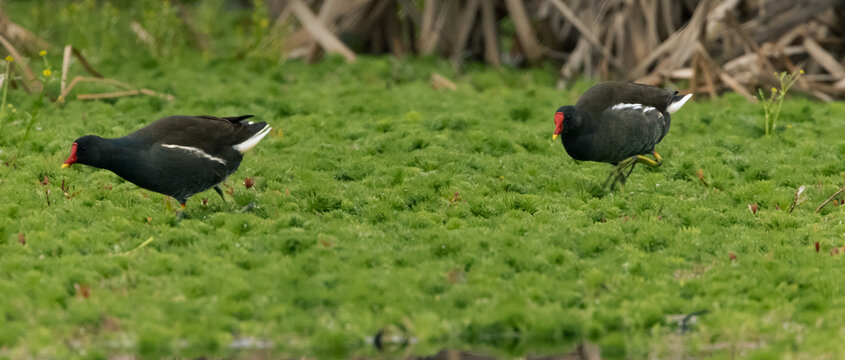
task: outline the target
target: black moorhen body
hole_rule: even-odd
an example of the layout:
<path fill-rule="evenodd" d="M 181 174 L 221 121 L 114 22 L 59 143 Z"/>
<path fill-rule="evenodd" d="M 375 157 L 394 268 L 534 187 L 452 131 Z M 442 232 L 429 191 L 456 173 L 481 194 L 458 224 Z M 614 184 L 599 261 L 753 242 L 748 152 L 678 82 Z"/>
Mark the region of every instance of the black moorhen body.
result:
<path fill-rule="evenodd" d="M 622 82 L 606 82 L 594 86 L 584 93 L 574 106 L 564 106 L 559 108 L 555 115 L 555 130 L 553 138 L 561 135 L 563 145 L 567 153 L 575 160 L 603 162 L 617 165 L 608 180 L 614 179 L 611 188 L 618 182 L 623 185 L 636 163 L 644 163 L 654 166 L 660 166 L 662 159 L 654 149 L 656 144 L 660 142 L 669 130 L 671 122 L 670 114 L 678 110 L 692 95 L 679 96 L 677 92 L 648 85 Z M 655 160 L 644 157 L 645 154 L 652 154 Z"/>
<path fill-rule="evenodd" d="M 255 146 L 272 129 L 267 123 L 246 121 L 253 115 L 234 117 L 194 116 L 172 116 L 163 118 L 124 137 L 108 139 L 89 134 L 79 138 L 73 143 L 70 155 L 62 166 L 63 168 L 78 163 L 109 170 L 140 187 L 171 196 L 180 202 L 183 209 L 188 198 L 197 193 L 213 188 L 223 197 L 222 191 L 218 185 L 239 167 L 243 153 Z"/>

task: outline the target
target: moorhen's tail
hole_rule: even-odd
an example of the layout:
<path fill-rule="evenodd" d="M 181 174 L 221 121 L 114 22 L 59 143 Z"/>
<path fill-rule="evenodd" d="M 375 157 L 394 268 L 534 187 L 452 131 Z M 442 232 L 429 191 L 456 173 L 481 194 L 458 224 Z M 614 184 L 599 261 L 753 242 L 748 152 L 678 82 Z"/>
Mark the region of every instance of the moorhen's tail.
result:
<path fill-rule="evenodd" d="M 684 96 L 677 95 L 677 92 L 673 97 L 672 101 L 666 110 L 668 113 L 672 114 L 679 110 L 692 96 L 692 94 L 688 94 Z"/>
<path fill-rule="evenodd" d="M 224 118 L 237 124 L 234 133 L 234 139 L 232 147 L 242 154 L 248 151 L 256 145 L 269 133 L 272 128 L 265 122 L 257 122 L 245 121 L 245 119 L 252 117 L 251 115 L 245 116 Z"/>

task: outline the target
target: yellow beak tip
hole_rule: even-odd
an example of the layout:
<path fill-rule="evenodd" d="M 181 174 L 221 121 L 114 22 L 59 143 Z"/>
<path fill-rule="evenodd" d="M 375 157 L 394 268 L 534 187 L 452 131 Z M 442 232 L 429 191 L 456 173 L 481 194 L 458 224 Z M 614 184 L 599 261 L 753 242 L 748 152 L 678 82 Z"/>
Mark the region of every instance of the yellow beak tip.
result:
<path fill-rule="evenodd" d="M 62 169 L 67 168 L 71 166 L 71 164 L 62 164 L 61 167 Z"/>
<path fill-rule="evenodd" d="M 554 134 L 552 138 L 553 142 L 558 136 L 558 134 Z"/>

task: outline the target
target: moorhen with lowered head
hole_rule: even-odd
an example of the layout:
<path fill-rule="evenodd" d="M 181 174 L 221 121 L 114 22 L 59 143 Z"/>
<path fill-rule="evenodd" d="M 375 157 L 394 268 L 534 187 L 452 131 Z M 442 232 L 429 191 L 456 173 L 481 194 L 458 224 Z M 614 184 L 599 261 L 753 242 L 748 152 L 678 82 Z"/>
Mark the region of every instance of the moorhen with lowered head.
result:
<path fill-rule="evenodd" d="M 71 148 L 71 154 L 61 167 L 65 168 L 75 163 L 83 164 L 112 171 L 119 176 L 143 188 L 176 198 L 184 210 L 188 197 L 213 187 L 222 198 L 223 194 L 219 185 L 240 166 L 243 153 L 254 147 L 272 128 L 265 122 L 246 121 L 253 115 L 232 117 L 195 116 L 171 116 L 160 119 L 124 137 L 109 139 L 93 135 L 86 135 L 75 140 Z"/>
<path fill-rule="evenodd" d="M 559 135 L 567 153 L 576 160 L 601 162 L 609 163 L 616 166 L 606 181 L 605 186 L 612 178 L 611 191 L 617 182 L 623 186 L 637 162 L 655 166 L 662 164 L 662 159 L 655 149 L 655 145 L 660 142 L 669 130 L 671 121 L 670 115 L 678 110 L 693 95 L 680 96 L 677 92 L 648 85 L 622 82 L 605 82 L 592 87 L 582 95 L 574 106 L 564 106 L 559 108 L 555 115 L 555 129 L 553 140 Z M 647 158 L 644 154 L 652 154 L 655 160 Z"/>

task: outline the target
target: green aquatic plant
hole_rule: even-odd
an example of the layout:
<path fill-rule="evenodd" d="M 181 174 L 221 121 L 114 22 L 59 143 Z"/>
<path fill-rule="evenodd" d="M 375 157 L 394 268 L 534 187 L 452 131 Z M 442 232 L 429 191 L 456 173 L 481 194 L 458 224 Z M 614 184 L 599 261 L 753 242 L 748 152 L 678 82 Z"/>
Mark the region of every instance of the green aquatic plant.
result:
<path fill-rule="evenodd" d="M 783 103 L 789 90 L 798 80 L 805 71 L 801 70 L 792 73 L 785 72 L 775 73 L 774 75 L 778 80 L 780 88 L 773 87 L 768 97 L 764 93 L 762 89 L 758 89 L 758 94 L 764 113 L 764 127 L 765 135 L 768 136 L 772 134 L 776 127 L 776 123 L 780 115 Z"/>

